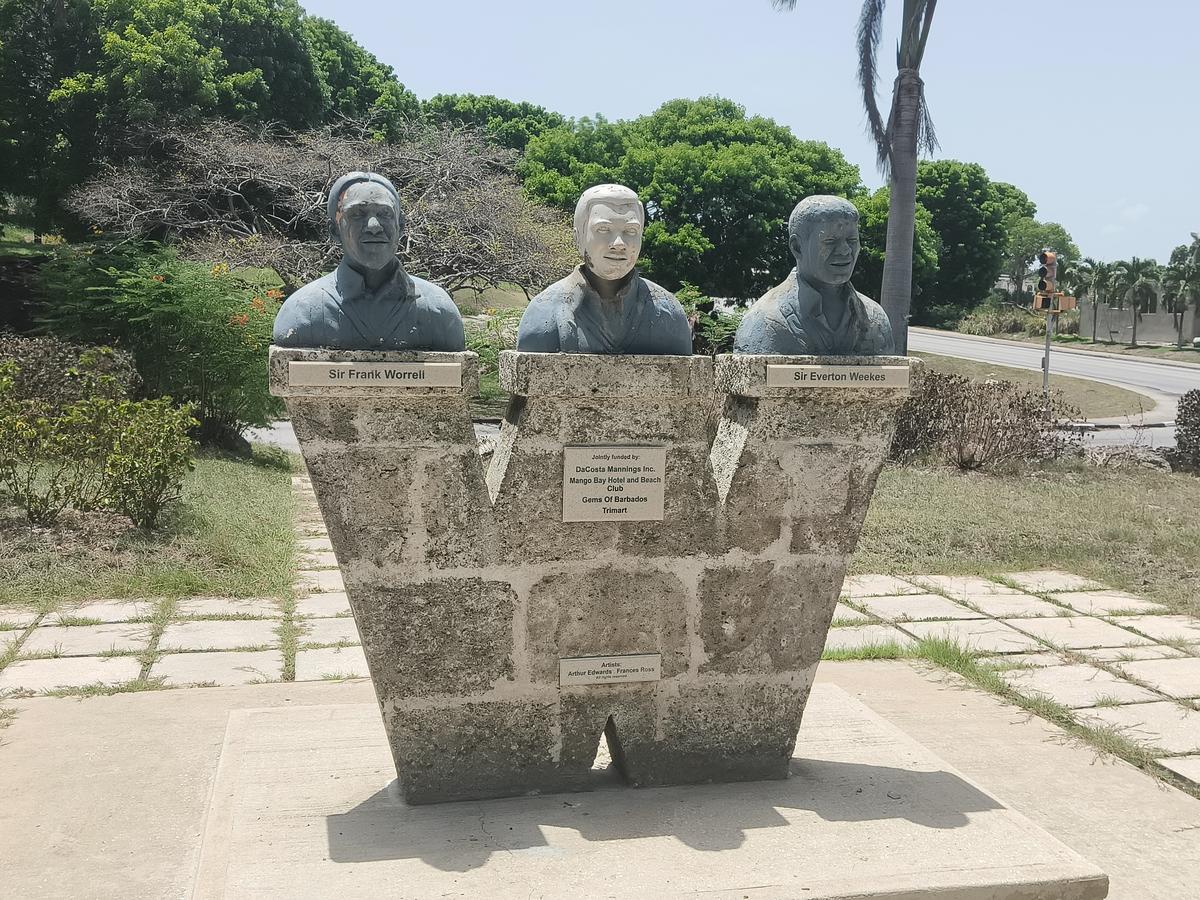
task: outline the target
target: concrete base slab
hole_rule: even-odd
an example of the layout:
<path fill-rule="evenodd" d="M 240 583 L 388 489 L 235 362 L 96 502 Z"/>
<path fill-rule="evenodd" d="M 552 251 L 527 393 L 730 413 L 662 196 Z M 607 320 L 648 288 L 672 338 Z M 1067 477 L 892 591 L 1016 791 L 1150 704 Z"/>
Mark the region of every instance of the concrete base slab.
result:
<path fill-rule="evenodd" d="M 182 600 L 178 603 L 175 615 L 180 618 L 235 616 L 259 618 L 282 618 L 282 611 L 279 602 L 268 598 L 252 598 L 246 599 L 218 597 L 195 597 Z"/>
<path fill-rule="evenodd" d="M 1096 724 L 1113 726 L 1131 739 L 1145 745 L 1160 748 L 1168 753 L 1183 754 L 1200 754 L 1200 713 L 1187 709 L 1175 702 L 1163 701 L 1159 702 L 1107 708 L 1100 708 L 1089 712 L 1088 718 Z"/>
<path fill-rule="evenodd" d="M 434 896 L 541 897 L 710 895 L 716 897 L 905 898 L 1071 900 L 1106 896 L 1107 879 L 1097 868 L 971 783 L 835 686 L 825 686 L 812 695 L 788 781 L 645 790 L 600 786 L 592 793 L 412 808 L 397 799 L 390 755 L 374 705 L 251 709 L 231 713 L 205 829 L 193 897 L 423 897 Z"/>
<path fill-rule="evenodd" d="M 0 673 L 0 692 L 11 690 L 36 692 L 68 688 L 77 688 L 95 684 L 116 685 L 137 679 L 141 670 L 141 664 L 135 657 L 122 656 L 118 657 L 69 657 L 18 661 L 7 666 Z"/>
<path fill-rule="evenodd" d="M 1034 592 L 1067 591 L 1098 589 L 1101 585 L 1075 574 L 1058 570 L 1042 570 L 1028 572 L 1008 573 L 1004 576 L 1007 580 L 1021 587 Z"/>
<path fill-rule="evenodd" d="M 370 676 L 364 652 L 360 645 L 350 647 L 332 647 L 298 651 L 295 660 L 295 677 L 297 681 L 346 678 L 364 678 Z"/>
<path fill-rule="evenodd" d="M 360 644 L 360 637 L 354 619 L 349 617 L 338 618 L 317 618 L 305 619 L 296 623 L 302 628 L 298 639 L 301 644 Z"/>
<path fill-rule="evenodd" d="M 842 590 L 842 595 L 854 600 L 872 596 L 894 596 L 904 594 L 916 594 L 923 593 L 922 589 L 894 576 L 884 575 L 859 575 L 846 577 Z"/>
<path fill-rule="evenodd" d="M 1147 616 L 1114 617 L 1112 621 L 1121 626 L 1134 629 L 1158 641 L 1169 641 L 1200 642 L 1200 621 L 1185 615 L 1157 615 Z"/>
<path fill-rule="evenodd" d="M 33 612 L 26 608 L 6 607 L 0 607 L 0 627 L 11 629 L 23 628 L 37 620 L 37 613 Z"/>
<path fill-rule="evenodd" d="M 1001 618 L 1018 618 L 1072 615 L 1071 611 L 1055 604 L 1034 597 L 1019 593 L 999 593 L 995 594 L 975 594 L 967 601 L 986 615 Z"/>
<path fill-rule="evenodd" d="M 1098 648 L 1081 651 L 1086 657 L 1096 660 L 1115 663 L 1123 661 L 1178 658 L 1185 655 L 1173 647 L 1162 645 L 1145 645 L 1136 647 L 1116 648 Z"/>
<path fill-rule="evenodd" d="M 1192 756 L 1161 758 L 1157 762 L 1182 777 L 1200 786 L 1200 756 L 1194 755 Z"/>
<path fill-rule="evenodd" d="M 150 677 L 163 677 L 165 684 L 173 686 L 196 684 L 236 685 L 279 680 L 282 674 L 283 662 L 282 654 L 279 650 L 244 652 L 211 652 L 167 654 L 159 658 L 150 671 Z"/>
<path fill-rule="evenodd" d="M 865 647 L 895 644 L 904 647 L 914 643 L 909 636 L 888 625 L 868 624 L 855 626 L 841 627 L 828 631 L 824 651 L 837 650 L 857 650 Z"/>
<path fill-rule="evenodd" d="M 871 621 L 870 617 L 842 603 L 838 603 L 835 608 L 833 622 L 838 623 L 865 623 Z"/>
<path fill-rule="evenodd" d="M 1200 697 L 1200 657 L 1148 660 L 1116 663 L 1122 671 L 1164 693 L 1177 698 L 1193 698 Z"/>
<path fill-rule="evenodd" d="M 91 602 L 70 610 L 60 610 L 48 618 L 48 624 L 56 624 L 65 618 L 92 619 L 104 623 L 119 623 L 148 618 L 154 614 L 155 602 L 150 600 L 121 601 L 117 600 L 104 600 Z M 0 612 L 0 620 L 4 617 Z"/>
<path fill-rule="evenodd" d="M 257 647 L 273 647 L 279 644 L 277 630 L 280 624 L 273 620 L 201 620 L 170 624 L 164 629 L 158 645 L 160 650 L 218 650 Z"/>
<path fill-rule="evenodd" d="M 1081 616 L 1072 617 L 1029 619 L 1012 619 L 1007 622 L 1014 627 L 1034 635 L 1059 647 L 1070 649 L 1078 649 L 1102 647 L 1122 647 L 1153 643 L 1145 638 L 1096 618 Z"/>
<path fill-rule="evenodd" d="M 1161 699 L 1158 695 L 1094 667 L 1085 665 L 1060 665 L 1052 667 L 1009 671 L 1003 674 L 1004 679 L 1020 693 L 1045 696 L 1067 707 L 1078 708 L 1094 706 L 1103 699 L 1122 704 L 1152 702 Z"/>
<path fill-rule="evenodd" d="M 295 612 L 296 616 L 331 617 L 349 615 L 351 610 L 346 592 L 329 592 L 331 593 L 316 594 L 298 598 L 295 604 Z"/>
<path fill-rule="evenodd" d="M 927 594 L 911 594 L 899 596 L 885 596 L 865 598 L 859 602 L 862 606 L 877 617 L 890 621 L 907 621 L 957 619 L 973 619 L 982 618 L 982 614 L 955 603 L 939 595 Z"/>
<path fill-rule="evenodd" d="M 45 626 L 34 629 L 21 648 L 22 655 L 53 652 L 61 656 L 91 656 L 112 650 L 121 651 L 140 651 L 147 648 L 150 638 L 149 625 L 139 624 L 109 624 L 93 626 Z"/>
<path fill-rule="evenodd" d="M 1083 613 L 1090 615 L 1110 615 L 1123 612 L 1136 614 L 1162 612 L 1161 606 L 1124 592 L 1115 590 L 1090 590 L 1049 594 L 1053 599 Z"/>
<path fill-rule="evenodd" d="M 962 647 L 990 653 L 1014 653 L 1041 649 L 1041 645 L 1033 639 L 1010 628 L 1002 622 L 991 620 L 957 620 L 953 621 L 913 623 L 904 626 L 906 630 L 922 638 L 943 638 L 959 643 Z"/>

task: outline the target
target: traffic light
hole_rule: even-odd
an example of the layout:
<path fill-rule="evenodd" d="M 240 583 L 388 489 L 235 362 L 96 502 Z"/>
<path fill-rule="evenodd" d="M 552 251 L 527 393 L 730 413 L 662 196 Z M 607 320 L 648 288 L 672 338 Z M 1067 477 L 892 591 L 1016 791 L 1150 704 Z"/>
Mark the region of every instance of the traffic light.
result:
<path fill-rule="evenodd" d="M 1048 313 L 1052 311 L 1052 295 L 1040 292 L 1034 295 L 1033 310 L 1036 312 L 1043 312 Z"/>
<path fill-rule="evenodd" d="M 1050 250 L 1044 250 L 1039 253 L 1038 260 L 1040 264 L 1037 288 L 1038 292 L 1054 293 L 1057 270 L 1057 254 Z"/>

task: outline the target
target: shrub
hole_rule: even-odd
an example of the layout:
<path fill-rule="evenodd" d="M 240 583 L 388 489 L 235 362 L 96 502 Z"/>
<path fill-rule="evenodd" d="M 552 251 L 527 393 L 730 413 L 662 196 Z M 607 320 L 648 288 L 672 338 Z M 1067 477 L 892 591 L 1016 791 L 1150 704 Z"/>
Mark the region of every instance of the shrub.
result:
<path fill-rule="evenodd" d="M 498 360 L 501 351 L 515 348 L 518 328 L 522 309 L 487 309 L 481 323 L 469 322 L 466 329 L 466 349 L 479 355 L 480 383 L 480 397 L 484 400 L 494 400 L 505 394 L 498 380 Z"/>
<path fill-rule="evenodd" d="M 112 412 L 119 425 L 104 465 L 108 496 L 107 505 L 116 511 L 127 516 L 141 529 L 153 528 L 166 505 L 178 499 L 183 478 L 193 467 L 194 444 L 187 432 L 196 424 L 188 407 L 175 407 L 168 398 L 133 403 L 125 401 Z"/>
<path fill-rule="evenodd" d="M 924 373 L 915 380 L 913 393 L 899 411 L 891 449 L 892 458 L 902 460 L 921 453 L 935 452 L 946 461 L 964 470 L 974 470 L 1019 460 L 1039 460 L 1061 456 L 1078 441 L 1074 436 L 1059 430 L 1058 426 L 1063 420 L 1078 419 L 1079 413 L 1055 395 L 1048 398 L 1010 382 L 994 380 L 977 382 L 962 376 L 933 371 Z"/>
<path fill-rule="evenodd" d="M 57 410 L 88 397 L 128 398 L 134 394 L 140 383 L 132 356 L 109 347 L 99 347 L 69 342 L 55 336 L 30 337 L 9 333 L 0 333 L 0 362 L 11 362 L 15 367 L 11 389 L 13 399 L 35 401 Z"/>
<path fill-rule="evenodd" d="M 39 525 L 50 524 L 70 502 L 72 491 L 72 475 L 74 471 L 63 434 L 53 418 L 46 415 L 44 409 L 28 401 L 20 402 L 14 398 L 16 367 L 11 363 L 2 363 L 0 367 L 0 485 L 25 512 L 30 522 Z"/>
<path fill-rule="evenodd" d="M 1178 404 L 1175 429 L 1176 439 L 1176 446 L 1172 461 L 1177 461 L 1187 468 L 1200 469 L 1200 389 L 1194 389 L 1185 393 Z"/>
<path fill-rule="evenodd" d="M 726 312 L 717 309 L 714 301 L 701 293 L 695 285 L 685 282 L 676 293 L 676 297 L 684 308 L 692 327 L 693 352 L 697 354 L 712 355 L 731 352 L 737 330 L 744 314 L 740 311 Z"/>
<path fill-rule="evenodd" d="M 221 444 L 250 425 L 263 426 L 282 412 L 281 402 L 268 393 L 266 357 L 281 293 L 264 282 L 260 271 L 244 275 L 223 265 L 211 266 L 179 260 L 171 250 L 152 246 L 144 248 L 64 252 L 43 270 L 43 286 L 49 296 L 47 322 L 55 333 L 72 339 L 101 339 L 130 350 L 150 396 L 171 396 L 193 408 L 200 422 L 199 435 L 202 441 Z"/>

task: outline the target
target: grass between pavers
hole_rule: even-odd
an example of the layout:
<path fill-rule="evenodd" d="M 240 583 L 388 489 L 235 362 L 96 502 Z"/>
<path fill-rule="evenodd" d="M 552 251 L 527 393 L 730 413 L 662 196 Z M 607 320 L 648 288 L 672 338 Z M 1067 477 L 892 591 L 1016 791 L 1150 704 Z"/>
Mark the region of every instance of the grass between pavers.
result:
<path fill-rule="evenodd" d="M 1155 406 L 1154 401 L 1145 395 L 1111 385 L 1086 379 L 1054 374 L 1053 359 L 1051 365 L 1051 389 L 1060 392 L 1066 402 L 1078 408 L 1085 418 L 1091 419 L 1126 416 L 1136 419 L 1142 412 L 1147 412 Z M 1000 365 L 955 357 L 948 357 L 922 352 L 911 354 L 925 359 L 930 368 L 936 371 L 959 375 L 978 381 L 990 378 L 1007 380 L 1041 392 L 1042 376 L 1041 371 Z"/>
<path fill-rule="evenodd" d="M 1074 710 L 1043 695 L 1022 693 L 1014 688 L 1002 677 L 1001 672 L 1018 667 L 1004 664 L 1003 657 L 993 657 L 945 638 L 919 638 L 914 645 L 906 646 L 893 642 L 869 644 L 859 648 L 826 651 L 821 660 L 840 661 L 894 659 L 917 659 L 957 675 L 968 683 L 1057 726 L 1071 738 L 1092 747 L 1101 758 L 1116 757 L 1133 765 L 1200 800 L 1200 787 L 1158 764 L 1157 758 L 1167 755 L 1166 751 L 1134 741 L 1116 727 L 1093 725 L 1077 717 Z"/>
<path fill-rule="evenodd" d="M 146 535 L 117 515 L 64 513 L 61 523 L 50 529 L 30 529 L 14 507 L 0 508 L 0 540 L 7 548 L 0 560 L 0 603 L 30 606 L 45 610 L 83 600 L 204 595 L 238 597 L 291 595 L 298 556 L 293 520 L 295 501 L 291 487 L 292 462 L 289 457 L 257 448 L 253 459 L 203 453 L 185 480 L 182 499 L 161 530 Z"/>
<path fill-rule="evenodd" d="M 1068 462 L 1019 468 L 1005 474 L 963 473 L 949 467 L 919 464 L 886 466 L 880 475 L 857 550 L 849 565 L 851 574 L 886 572 L 900 576 L 928 573 L 989 576 L 1048 568 L 1063 569 L 1165 605 L 1171 612 L 1200 615 L 1200 478 L 1154 471 L 1098 469 Z"/>

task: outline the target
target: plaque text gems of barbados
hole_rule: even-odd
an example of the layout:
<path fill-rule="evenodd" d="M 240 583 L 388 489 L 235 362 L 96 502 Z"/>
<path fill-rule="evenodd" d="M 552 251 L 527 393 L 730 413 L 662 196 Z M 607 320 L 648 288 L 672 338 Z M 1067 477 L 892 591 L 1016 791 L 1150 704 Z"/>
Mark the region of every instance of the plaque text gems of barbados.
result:
<path fill-rule="evenodd" d="M 814 389 L 825 388 L 848 389 L 907 389 L 909 385 L 909 368 L 905 366 L 804 365 L 779 365 L 767 364 L 766 387 Z"/>
<path fill-rule="evenodd" d="M 289 383 L 293 386 L 376 386 L 421 388 L 426 387 L 462 387 L 462 364 L 454 362 L 337 362 L 291 361 L 289 365 Z"/>
<path fill-rule="evenodd" d="M 563 522 L 616 521 L 662 521 L 664 517 L 664 499 L 666 456 L 666 447 L 626 446 L 566 446 L 564 451 L 563 496 Z"/>

